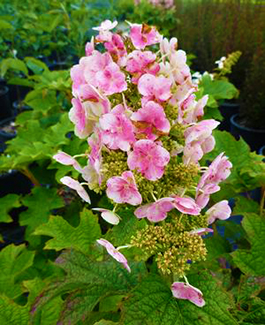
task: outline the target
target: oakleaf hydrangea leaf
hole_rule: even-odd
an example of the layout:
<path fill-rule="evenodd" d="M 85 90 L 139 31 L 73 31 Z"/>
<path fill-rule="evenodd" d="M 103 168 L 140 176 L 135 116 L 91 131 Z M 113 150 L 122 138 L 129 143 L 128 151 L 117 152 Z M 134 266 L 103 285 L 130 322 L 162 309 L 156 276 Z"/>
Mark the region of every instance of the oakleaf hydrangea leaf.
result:
<path fill-rule="evenodd" d="M 0 295 L 0 324 L 3 325 L 28 325 L 29 323 L 29 312 L 27 307 L 16 304 L 16 303 L 3 295 Z"/>
<path fill-rule="evenodd" d="M 229 298 L 222 290 L 212 276 L 205 272 L 188 278 L 190 283 L 203 292 L 203 296 L 206 303 L 205 307 L 200 308 L 185 300 L 180 300 L 173 297 L 170 289 L 170 285 L 164 282 L 160 276 L 151 274 L 146 278 L 133 290 L 125 304 L 123 311 L 122 324 L 127 325 L 141 324 L 150 325 L 192 325 L 190 324 L 203 325 L 236 325 L 237 323 L 227 310 L 231 307 L 231 302 Z"/>
<path fill-rule="evenodd" d="M 133 212 L 134 210 L 130 208 L 129 208 L 118 211 L 117 213 L 121 218 L 121 220 L 118 225 L 112 228 L 108 235 L 108 239 L 116 246 L 124 245 L 125 244 L 129 244 L 132 236 L 135 235 L 136 231 L 142 229 L 146 226 L 146 220 L 142 219 L 142 220 L 137 219 Z"/>
<path fill-rule="evenodd" d="M 203 76 L 202 81 L 201 79 L 200 85 L 204 90 L 204 94 L 206 94 L 210 95 L 216 100 L 226 99 L 230 99 L 234 98 L 238 91 L 233 84 L 225 80 L 212 80 L 210 76 L 206 75 L 207 76 Z"/>
<path fill-rule="evenodd" d="M 36 325 L 40 324 L 45 325 L 56 324 L 59 318 L 62 304 L 63 304 L 63 300 L 59 296 L 47 303 L 40 311 L 37 316 L 31 324 Z M 37 308 L 38 300 L 35 300 L 40 293 L 44 290 L 47 285 L 47 281 L 44 281 L 38 278 L 32 280 L 24 281 L 23 284 L 29 292 L 28 303 L 29 310 L 32 304 L 31 313 Z"/>
<path fill-rule="evenodd" d="M 257 202 L 247 198 L 247 197 L 242 196 L 238 196 L 236 199 L 236 203 L 234 208 L 233 209 L 233 215 L 243 215 L 246 213 L 259 213 L 259 205 Z"/>
<path fill-rule="evenodd" d="M 106 318 L 106 313 L 102 312 L 98 312 L 100 318 L 95 317 L 94 307 L 103 299 L 108 296 L 126 295 L 132 288 L 136 286 L 138 280 L 146 274 L 146 270 L 143 263 L 130 263 L 133 272 L 129 273 L 118 263 L 110 258 L 103 262 L 99 262 L 91 259 L 82 253 L 74 250 L 64 251 L 57 259 L 55 263 L 59 266 L 66 272 L 66 276 L 59 281 L 57 281 L 45 290 L 37 299 L 36 311 L 32 313 L 34 317 L 51 301 L 56 297 L 64 295 L 64 305 L 61 314 L 60 321 L 64 324 L 76 324 L 85 323 L 86 320 L 94 319 L 94 322 L 86 321 L 88 325 L 103 318 Z M 116 319 L 107 317 L 108 319 L 116 321 Z"/>
<path fill-rule="evenodd" d="M 222 191 L 215 194 L 211 197 L 216 201 L 219 201 L 228 197 L 233 197 L 237 193 L 245 191 L 254 189 L 260 185 L 260 178 L 256 174 L 251 172 L 252 168 L 249 169 L 248 166 L 255 166 L 255 170 L 260 170 L 262 162 L 260 156 L 251 153 L 249 147 L 245 141 L 241 138 L 237 141 L 229 132 L 215 130 L 213 133 L 216 143 L 214 150 L 213 150 L 205 156 L 207 160 L 212 160 L 221 152 L 225 152 L 225 154 L 229 159 L 233 165 L 233 167 L 231 170 L 231 174 L 227 180 L 221 184 Z"/>
<path fill-rule="evenodd" d="M 26 249 L 25 245 L 16 246 L 12 244 L 6 247 L 1 251 L 0 256 L 0 267 L 1 271 L 0 276 L 0 291 L 10 298 L 15 298 L 21 295 L 24 291 L 20 283 L 16 283 L 17 277 L 24 271 L 30 267 L 33 263 L 35 253 Z"/>
<path fill-rule="evenodd" d="M 89 253 L 89 246 L 94 243 L 98 239 L 100 238 L 101 234 L 100 228 L 98 223 L 98 219 L 90 210 L 84 209 L 80 215 L 80 223 L 77 227 L 73 227 L 65 220 L 59 216 L 51 216 L 48 223 L 44 224 L 40 226 L 35 230 L 34 234 L 39 235 L 44 235 L 54 237 L 46 242 L 45 249 L 54 249 L 58 251 L 67 248 L 73 248 L 84 253 Z"/>
<path fill-rule="evenodd" d="M 232 253 L 233 259 L 236 264 L 244 273 L 253 275 L 258 276 L 264 276 L 265 272 L 265 266 L 264 262 L 265 258 L 265 240 L 264 242 L 265 234 L 265 218 L 253 213 L 249 213 L 245 215 L 243 221 L 243 226 L 248 236 L 248 239 L 251 244 L 251 250 L 244 249 L 240 249 Z"/>
<path fill-rule="evenodd" d="M 22 202 L 28 209 L 20 214 L 20 224 L 24 226 L 24 225 L 28 226 L 26 232 L 26 238 L 29 238 L 29 235 L 34 231 L 36 227 L 42 224 L 47 222 L 52 209 L 63 207 L 64 205 L 63 199 L 57 195 L 57 190 L 54 188 L 35 187 L 32 191 L 31 194 L 23 198 Z"/>
<path fill-rule="evenodd" d="M 12 219 L 8 213 L 12 208 L 16 208 L 20 206 L 21 205 L 19 201 L 19 196 L 15 194 L 9 194 L 0 199 L 0 222 L 4 222 L 7 223 L 12 222 Z"/>

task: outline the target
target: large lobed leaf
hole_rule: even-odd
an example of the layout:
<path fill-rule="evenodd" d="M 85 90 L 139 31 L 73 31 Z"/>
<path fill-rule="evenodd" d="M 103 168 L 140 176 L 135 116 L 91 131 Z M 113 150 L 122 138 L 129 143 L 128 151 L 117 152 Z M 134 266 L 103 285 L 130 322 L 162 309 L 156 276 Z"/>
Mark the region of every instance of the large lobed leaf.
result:
<path fill-rule="evenodd" d="M 0 276 L 0 293 L 3 293 L 10 298 L 13 299 L 21 295 L 25 291 L 22 287 L 21 284 L 16 282 L 17 277 L 19 276 L 33 264 L 33 260 L 35 255 L 35 253 L 26 249 L 25 245 L 16 246 L 12 244 L 6 247 L 1 251 L 0 256 L 0 267 L 1 271 Z"/>
<path fill-rule="evenodd" d="M 93 311 L 96 305 L 103 299 L 108 296 L 114 296 L 127 294 L 138 282 L 145 274 L 145 266 L 141 263 L 131 263 L 132 272 L 130 273 L 116 261 L 109 257 L 106 261 L 99 262 L 92 259 L 78 251 L 71 250 L 63 253 L 57 258 L 56 263 L 66 271 L 66 277 L 56 282 L 42 293 L 35 301 L 32 307 L 32 311 L 33 319 L 36 319 L 43 308 L 59 297 L 64 296 L 64 303 L 60 315 L 61 324 L 78 324 L 93 319 L 101 319 L 97 317 L 113 320 L 116 320 L 117 314 L 102 312 Z M 88 324 L 94 324 L 89 321 Z"/>
<path fill-rule="evenodd" d="M 243 226 L 248 236 L 248 239 L 251 244 L 251 250 L 244 249 L 240 249 L 232 253 L 233 260 L 236 264 L 244 273 L 256 276 L 265 276 L 265 262 L 264 264 L 265 256 L 265 240 L 264 242 L 265 234 L 265 221 L 264 217 L 253 213 L 245 214 L 243 221 Z"/>
<path fill-rule="evenodd" d="M 159 275 L 155 275 L 151 274 L 145 279 L 135 288 L 126 302 L 123 311 L 122 324 L 127 325 L 192 325 L 190 324 L 203 325 L 236 325 L 237 323 L 230 314 L 228 310 L 232 305 L 230 297 L 224 293 L 212 276 L 205 272 L 200 274 L 189 277 L 191 284 L 200 289 L 203 293 L 206 304 L 204 307 L 200 308 L 188 301 L 175 299 L 172 295 L 170 288 Z"/>
<path fill-rule="evenodd" d="M 23 198 L 22 202 L 28 209 L 20 214 L 20 224 L 24 226 L 28 226 L 26 232 L 26 237 L 28 241 L 32 233 L 38 226 L 47 222 L 52 209 L 63 207 L 64 205 L 62 198 L 57 195 L 57 190 L 54 188 L 34 187 L 31 194 Z"/>
<path fill-rule="evenodd" d="M 9 194 L 1 198 L 0 199 L 0 222 L 4 222 L 7 223 L 12 222 L 12 219 L 8 213 L 12 208 L 15 208 L 20 207 L 19 196 L 15 194 Z"/>
<path fill-rule="evenodd" d="M 222 190 L 212 196 L 215 201 L 219 201 L 228 197 L 234 197 L 235 194 L 254 189 L 258 187 L 263 183 L 264 177 L 264 172 L 265 165 L 262 161 L 262 157 L 254 153 L 251 153 L 249 147 L 245 141 L 241 138 L 237 141 L 230 133 L 217 130 L 213 132 L 216 143 L 214 150 L 206 155 L 206 160 L 212 160 L 223 151 L 233 165 L 230 176 L 225 182 L 221 183 Z"/>
<path fill-rule="evenodd" d="M 80 222 L 78 227 L 73 227 L 65 220 L 59 216 L 51 216 L 48 222 L 40 226 L 35 230 L 34 235 L 44 235 L 53 237 L 53 239 L 48 240 L 45 245 L 45 249 L 54 249 L 58 251 L 68 248 L 72 248 L 76 250 L 80 251 L 86 254 L 89 252 L 89 248 L 91 244 L 95 243 L 96 240 L 100 238 L 101 234 L 100 228 L 98 223 L 98 219 L 90 210 L 84 209 L 80 215 Z"/>
<path fill-rule="evenodd" d="M 28 308 L 24 306 L 21 306 L 15 303 L 11 300 L 3 295 L 0 295 L 0 324 L 3 325 L 28 325 L 29 323 L 29 315 Z"/>

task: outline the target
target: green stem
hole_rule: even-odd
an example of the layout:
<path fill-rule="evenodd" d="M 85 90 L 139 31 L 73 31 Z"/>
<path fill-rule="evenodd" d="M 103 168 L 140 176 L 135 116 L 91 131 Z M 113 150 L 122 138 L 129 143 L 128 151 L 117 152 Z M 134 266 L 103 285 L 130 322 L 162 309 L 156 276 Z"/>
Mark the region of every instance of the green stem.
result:
<path fill-rule="evenodd" d="M 29 178 L 29 179 L 33 184 L 35 186 L 40 186 L 40 183 L 39 182 L 35 177 L 31 171 L 27 168 L 20 170 L 21 173 L 25 175 L 25 176 Z"/>

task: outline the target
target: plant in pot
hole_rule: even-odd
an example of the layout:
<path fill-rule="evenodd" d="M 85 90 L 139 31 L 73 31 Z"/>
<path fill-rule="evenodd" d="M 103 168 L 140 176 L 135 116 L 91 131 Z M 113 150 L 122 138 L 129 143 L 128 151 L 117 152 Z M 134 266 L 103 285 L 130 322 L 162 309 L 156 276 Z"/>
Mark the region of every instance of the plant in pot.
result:
<path fill-rule="evenodd" d="M 237 92 L 234 97 L 235 98 L 222 100 L 219 103 L 219 110 L 223 118 L 223 119 L 220 125 L 219 124 L 219 129 L 222 130 L 230 131 L 230 120 L 231 116 L 238 113 L 239 109 L 239 104 L 238 100 L 239 92 Z M 219 60 L 215 62 L 219 66 L 215 69 L 214 78 L 216 80 L 224 80 L 228 81 L 228 79 L 227 75 L 231 74 L 233 66 L 237 63 L 241 56 L 242 52 L 238 51 L 232 53 L 230 53 L 227 58 L 223 57 Z"/>
<path fill-rule="evenodd" d="M 205 111 L 205 116 L 208 118 L 214 118 L 220 121 L 224 121 L 218 126 L 222 130 L 226 129 L 227 119 L 227 115 L 231 115 L 231 111 L 226 112 L 226 110 L 224 115 L 222 110 L 220 108 L 220 103 L 224 103 L 226 101 L 230 101 L 238 96 L 238 90 L 225 76 L 231 68 L 231 61 L 229 57 L 227 66 L 224 70 L 219 68 L 216 73 L 210 73 L 206 71 L 202 74 L 199 72 L 195 72 L 192 76 L 195 83 L 198 84 L 198 90 L 196 95 L 198 99 L 202 98 L 206 94 L 208 95 L 208 99 Z"/>
<path fill-rule="evenodd" d="M 257 50 L 253 56 L 250 68 L 249 68 L 242 93 L 242 102 L 239 114 L 231 117 L 231 132 L 237 137 L 242 136 L 244 139 L 250 146 L 252 150 L 258 150 L 265 145 L 265 77 L 264 79 L 265 71 L 265 47 L 263 43 Z"/>

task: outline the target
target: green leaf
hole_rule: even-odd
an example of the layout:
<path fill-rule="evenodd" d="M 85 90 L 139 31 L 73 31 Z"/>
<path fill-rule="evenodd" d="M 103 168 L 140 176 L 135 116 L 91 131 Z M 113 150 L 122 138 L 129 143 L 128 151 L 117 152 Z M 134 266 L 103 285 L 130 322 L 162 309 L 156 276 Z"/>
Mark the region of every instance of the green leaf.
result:
<path fill-rule="evenodd" d="M 28 226 L 26 232 L 26 238 L 28 239 L 32 232 L 39 226 L 47 222 L 52 209 L 63 207 L 64 205 L 63 199 L 57 195 L 57 189 L 54 188 L 34 187 L 31 194 L 27 196 L 22 199 L 22 203 L 27 207 L 28 207 L 27 211 L 20 213 L 20 224 L 24 226 L 24 225 Z"/>
<path fill-rule="evenodd" d="M 13 221 L 9 214 L 7 213 L 13 208 L 17 208 L 21 206 L 20 202 L 19 201 L 19 196 L 15 194 L 9 194 L 1 198 L 0 199 L 0 222 L 3 222 L 8 223 Z"/>
<path fill-rule="evenodd" d="M 248 146 L 245 141 L 241 138 L 237 141 L 230 133 L 223 131 L 219 131 L 217 130 L 213 132 L 216 141 L 216 145 L 213 151 L 209 153 L 205 156 L 206 161 L 208 160 L 212 160 L 223 151 L 229 159 L 233 165 L 230 176 L 225 182 L 221 183 L 222 191 L 218 192 L 219 193 L 213 195 L 214 201 L 219 201 L 228 197 L 233 197 L 237 193 L 243 192 L 245 191 L 254 189 L 259 186 L 258 177 L 257 179 L 256 175 L 252 177 L 251 172 L 244 171 L 245 168 L 251 166 L 259 166 L 260 164 L 264 164 L 257 155 L 252 155 Z"/>
<path fill-rule="evenodd" d="M 224 238 L 221 236 L 217 234 L 214 235 L 214 236 L 206 238 L 205 241 L 206 247 L 208 252 L 207 255 L 207 260 L 209 260 L 211 261 L 217 258 L 222 257 L 229 257 L 229 253 L 231 252 L 231 248 L 228 241 Z"/>
<path fill-rule="evenodd" d="M 244 302 L 248 303 L 252 298 L 258 295 L 261 291 L 265 289 L 265 286 L 264 277 L 257 277 L 241 275 L 240 279 L 240 283 L 237 289 L 236 296 L 237 302 L 241 302 L 240 303 Z"/>
<path fill-rule="evenodd" d="M 236 203 L 234 208 L 233 211 L 233 215 L 243 215 L 246 213 L 259 213 L 259 204 L 256 202 L 243 196 L 238 196 L 236 199 Z"/>
<path fill-rule="evenodd" d="M 258 298 L 255 298 L 248 301 L 248 309 L 243 318 L 244 322 L 243 324 L 246 325 L 262 325 L 264 324 L 265 314 L 265 302 L 262 300 Z M 246 307 L 246 303 L 245 305 L 242 307 Z"/>
<path fill-rule="evenodd" d="M 165 283 L 161 276 L 157 275 L 151 274 L 140 283 L 132 292 L 126 301 L 124 306 L 122 318 L 122 324 L 129 325 L 143 324 L 148 325 L 189 325 L 193 324 L 200 325 L 236 325 L 237 323 L 227 310 L 233 306 L 229 296 L 225 294 L 211 275 L 206 272 L 200 274 L 188 277 L 191 284 L 202 291 L 206 304 L 204 307 L 200 308 L 188 301 L 174 298 L 170 289 L 170 285 Z"/>
<path fill-rule="evenodd" d="M 34 74 L 40 74 L 44 71 L 48 70 L 48 69 L 47 65 L 43 62 L 39 60 L 32 57 L 26 57 L 25 60 L 27 65 L 29 69 L 33 71 Z"/>
<path fill-rule="evenodd" d="M 63 301 L 61 297 L 57 297 L 54 299 L 46 304 L 38 314 L 38 317 L 34 319 L 34 322 L 30 324 L 38 325 L 41 324 L 41 325 L 45 325 L 56 324 L 59 318 Z M 44 281 L 38 278 L 36 278 L 32 280 L 24 281 L 23 283 L 29 293 L 28 302 L 27 304 L 29 308 L 32 304 L 32 310 L 34 310 L 37 306 L 38 300 L 36 299 L 38 295 L 40 295 L 47 285 L 47 281 Z"/>
<path fill-rule="evenodd" d="M 25 104 L 31 107 L 35 110 L 38 110 L 43 112 L 48 110 L 52 108 L 53 106 L 57 105 L 56 94 L 54 91 L 47 91 L 47 89 L 39 90 L 35 89 L 28 93 L 24 100 Z"/>
<path fill-rule="evenodd" d="M 7 29 L 13 29 L 13 26 L 11 24 L 4 20 L 0 19 L 0 30 Z"/>
<path fill-rule="evenodd" d="M 4 77 L 6 73 L 9 69 L 13 70 L 17 70 L 22 72 L 26 75 L 28 75 L 28 70 L 24 62 L 21 60 L 13 58 L 9 58 L 1 61 L 0 65 L 1 69 L 1 76 Z"/>
<path fill-rule="evenodd" d="M 72 248 L 76 250 L 80 251 L 86 254 L 89 252 L 89 246 L 94 243 L 98 239 L 100 238 L 101 234 L 100 228 L 98 223 L 98 219 L 90 210 L 84 209 L 80 215 L 80 222 L 78 227 L 73 227 L 66 221 L 62 217 L 58 216 L 51 216 L 48 223 L 42 225 L 37 228 L 34 233 L 36 235 L 44 235 L 54 237 L 45 243 L 45 249 L 54 249 L 57 251 L 67 248 Z"/>
<path fill-rule="evenodd" d="M 100 314 L 100 318 L 95 317 L 93 310 L 98 303 L 107 296 L 115 295 L 123 295 L 129 292 L 137 283 L 139 278 L 145 275 L 146 270 L 143 263 L 129 263 L 133 272 L 130 273 L 116 261 L 109 257 L 105 262 L 100 262 L 92 260 L 80 252 L 72 250 L 63 253 L 57 258 L 56 263 L 66 271 L 66 276 L 49 287 L 38 298 L 38 303 L 36 313 L 32 314 L 34 318 L 44 307 L 44 306 L 55 298 L 63 295 L 65 301 L 60 320 L 63 324 L 67 324 L 70 320 L 72 325 L 76 324 L 85 323 L 87 319 L 93 319 L 97 318 L 96 321 L 107 317 Z M 108 318 L 108 319 L 116 321 L 118 319 Z M 94 324 L 88 321 L 87 324 Z"/>
<path fill-rule="evenodd" d="M 264 242 L 265 234 L 265 218 L 253 213 L 249 213 L 245 215 L 243 221 L 243 226 L 248 236 L 248 239 L 251 244 L 251 250 L 244 249 L 240 249 L 232 253 L 233 260 L 243 273 L 256 276 L 264 276 L 265 272 L 265 266 L 264 262 L 265 258 L 265 240 Z"/>
<path fill-rule="evenodd" d="M 27 79 L 23 78 L 15 77 L 13 77 L 8 80 L 8 84 L 15 85 L 19 85 L 27 87 L 31 87 L 32 88 L 34 87 L 34 83 L 31 81 Z"/>
<path fill-rule="evenodd" d="M 129 244 L 132 236 L 137 232 L 137 230 L 143 229 L 146 225 L 146 220 L 143 219 L 139 220 L 134 214 L 134 209 L 129 207 L 124 209 L 117 212 L 117 213 L 121 218 L 121 220 L 118 225 L 117 225 L 111 229 L 108 233 L 108 239 L 116 246 L 120 246 L 125 244 Z"/>
<path fill-rule="evenodd" d="M 204 91 L 204 94 L 207 94 L 212 96 L 215 100 L 230 99 L 234 98 L 238 93 L 238 91 L 233 84 L 228 81 L 224 80 L 212 80 L 210 76 L 206 75 L 207 76 L 203 76 L 201 81 L 199 85 L 200 89 L 202 87 Z"/>
<path fill-rule="evenodd" d="M 63 113 L 62 115 L 61 113 L 60 121 L 56 124 L 48 128 L 46 133 L 43 139 L 45 142 L 53 147 L 57 147 L 61 146 L 65 144 L 68 144 L 69 140 L 66 136 L 66 134 L 73 130 L 73 125 L 69 119 L 68 114 L 69 113 Z"/>
<path fill-rule="evenodd" d="M 0 267 L 1 271 L 0 276 L 0 292 L 4 293 L 8 297 L 13 299 L 21 295 L 24 291 L 20 283 L 16 283 L 17 277 L 24 271 L 30 267 L 33 263 L 35 253 L 26 249 L 25 245 L 16 246 L 12 244 L 3 249 L 0 253 Z"/>
<path fill-rule="evenodd" d="M 121 302 L 121 300 L 126 297 L 123 295 L 118 295 L 114 296 L 109 296 L 101 300 L 100 304 L 99 309 L 101 312 L 105 312 L 118 311 L 118 310 L 120 306 Z"/>
<path fill-rule="evenodd" d="M 18 305 L 3 295 L 0 295 L 0 324 L 3 325 L 28 325 L 29 323 L 29 312 L 27 307 Z"/>

